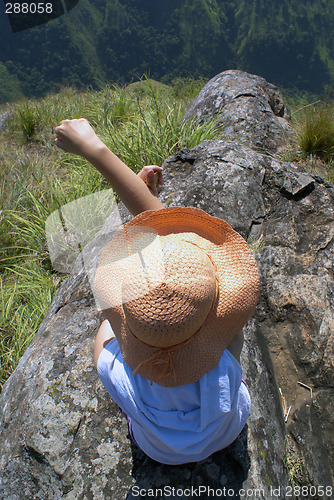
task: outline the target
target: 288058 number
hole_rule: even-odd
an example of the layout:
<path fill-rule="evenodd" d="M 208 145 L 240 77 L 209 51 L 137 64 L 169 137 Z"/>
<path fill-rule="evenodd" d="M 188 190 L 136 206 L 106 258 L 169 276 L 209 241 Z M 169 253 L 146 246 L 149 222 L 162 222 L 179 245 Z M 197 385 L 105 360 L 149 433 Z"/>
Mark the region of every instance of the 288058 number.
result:
<path fill-rule="evenodd" d="M 36 14 L 34 13 L 40 14 L 45 13 L 49 14 L 53 12 L 53 7 L 52 3 L 45 3 L 41 2 L 35 3 L 26 3 L 28 2 L 20 3 L 17 2 L 13 3 L 5 3 L 5 9 L 6 14 Z"/>
<path fill-rule="evenodd" d="M 332 486 L 322 486 L 286 486 L 285 497 L 300 497 L 301 495 L 304 497 L 310 498 L 314 497 L 318 498 L 323 496 L 332 497 L 333 491 Z"/>

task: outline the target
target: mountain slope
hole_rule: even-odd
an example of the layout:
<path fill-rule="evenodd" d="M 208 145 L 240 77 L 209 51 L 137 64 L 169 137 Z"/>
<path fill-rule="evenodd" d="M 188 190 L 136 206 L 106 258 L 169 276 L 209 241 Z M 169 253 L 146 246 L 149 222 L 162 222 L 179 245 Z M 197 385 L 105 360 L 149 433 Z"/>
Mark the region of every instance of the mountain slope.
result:
<path fill-rule="evenodd" d="M 8 93 L 8 88 L 0 80 L 0 99 L 12 98 L 14 94 L 36 95 L 55 90 L 61 85 L 94 86 L 108 82 L 126 82 L 137 79 L 144 73 L 149 73 L 153 78 L 168 81 L 178 76 L 211 77 L 224 69 L 237 68 L 261 75 L 270 81 L 287 88 L 297 88 L 319 93 L 325 85 L 330 85 L 334 75 L 334 36 L 332 28 L 334 20 L 334 4 L 325 0 L 310 1 L 282 0 L 278 4 L 272 0 L 140 0 L 80 0 L 78 5 L 60 18 L 35 28 L 12 34 L 4 10 L 0 16 L 1 49 L 0 60 L 5 66 L 2 73 L 6 70 L 16 90 Z"/>

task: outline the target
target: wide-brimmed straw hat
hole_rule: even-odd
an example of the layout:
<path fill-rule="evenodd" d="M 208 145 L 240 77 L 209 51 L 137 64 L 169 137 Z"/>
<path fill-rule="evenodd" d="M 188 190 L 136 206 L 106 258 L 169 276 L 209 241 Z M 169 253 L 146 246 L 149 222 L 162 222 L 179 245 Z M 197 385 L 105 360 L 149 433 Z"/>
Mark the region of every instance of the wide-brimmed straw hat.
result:
<path fill-rule="evenodd" d="M 253 314 L 259 296 L 259 279 L 257 265 L 244 239 L 225 222 L 196 208 L 171 207 L 157 211 L 148 211 L 141 213 L 119 229 L 103 251 L 95 273 L 94 291 L 113 329 L 119 344 L 124 361 L 138 374 L 163 386 L 171 387 L 195 382 L 216 366 L 224 350 Z"/>

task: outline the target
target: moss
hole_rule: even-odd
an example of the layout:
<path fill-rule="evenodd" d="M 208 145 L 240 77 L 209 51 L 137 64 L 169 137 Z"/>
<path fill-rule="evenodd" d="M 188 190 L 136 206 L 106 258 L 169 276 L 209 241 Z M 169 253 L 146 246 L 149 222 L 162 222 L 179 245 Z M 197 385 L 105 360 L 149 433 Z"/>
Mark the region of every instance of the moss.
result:
<path fill-rule="evenodd" d="M 259 439 L 258 439 L 257 443 L 257 447 L 260 455 L 265 461 L 267 458 L 267 453 L 262 444 L 261 440 Z"/>
<path fill-rule="evenodd" d="M 63 381 L 62 379 L 59 379 L 50 385 L 46 388 L 45 392 L 51 396 L 53 400 L 57 403 L 60 401 L 66 404 L 66 409 L 70 408 L 68 403 L 70 399 L 70 397 L 66 394 L 65 394 L 61 385 Z"/>

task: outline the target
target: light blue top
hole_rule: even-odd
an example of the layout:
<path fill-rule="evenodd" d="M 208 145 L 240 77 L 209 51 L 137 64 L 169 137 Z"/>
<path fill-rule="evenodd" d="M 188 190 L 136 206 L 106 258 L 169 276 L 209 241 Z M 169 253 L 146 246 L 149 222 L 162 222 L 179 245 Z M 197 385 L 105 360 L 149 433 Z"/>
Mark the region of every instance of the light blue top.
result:
<path fill-rule="evenodd" d="M 131 419 L 133 435 L 139 446 L 146 454 L 156 461 L 167 464 L 179 464 L 203 460 L 213 453 L 231 444 L 240 433 L 248 417 L 250 409 L 250 398 L 246 385 L 242 381 L 242 370 L 240 365 L 229 351 L 225 349 L 217 366 L 194 383 L 175 387 L 164 387 L 154 383 L 150 386 L 150 381 L 137 374 L 133 376 L 132 370 L 123 360 L 117 340 L 113 338 L 101 352 L 97 366 L 99 376 L 112 398 Z"/>

